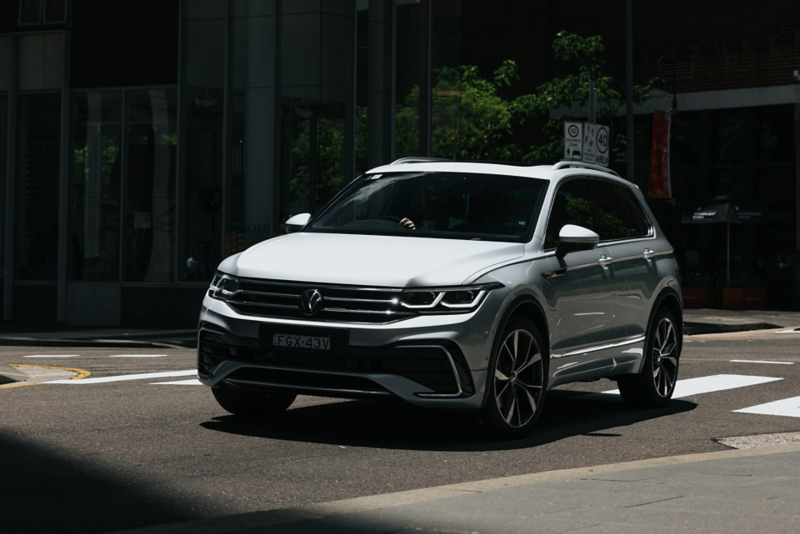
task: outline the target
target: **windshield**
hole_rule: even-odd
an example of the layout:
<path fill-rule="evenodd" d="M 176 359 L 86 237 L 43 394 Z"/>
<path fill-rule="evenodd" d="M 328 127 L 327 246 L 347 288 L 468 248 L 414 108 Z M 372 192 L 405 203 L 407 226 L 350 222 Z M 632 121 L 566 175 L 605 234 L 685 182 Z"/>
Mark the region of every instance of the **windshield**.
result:
<path fill-rule="evenodd" d="M 528 240 L 535 224 L 547 184 L 545 180 L 514 176 L 437 172 L 366 174 L 354 182 L 315 220 L 304 230 L 311 232 L 350 233 L 360 234 L 524 242 Z"/>

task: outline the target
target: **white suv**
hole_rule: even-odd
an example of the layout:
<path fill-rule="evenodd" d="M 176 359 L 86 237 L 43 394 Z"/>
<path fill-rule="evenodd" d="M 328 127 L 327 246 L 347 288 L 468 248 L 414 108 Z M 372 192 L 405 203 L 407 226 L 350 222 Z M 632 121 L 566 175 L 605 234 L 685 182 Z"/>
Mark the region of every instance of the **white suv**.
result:
<path fill-rule="evenodd" d="M 497 437 L 520 437 L 531 429 L 541 413 L 549 389 L 565 383 L 609 378 L 617 381 L 624 401 L 640 407 L 661 407 L 673 396 L 682 341 L 682 307 L 677 265 L 671 248 L 636 187 L 601 167 L 563 161 L 551 167 L 437 161 L 420 158 L 407 158 L 372 170 L 350 183 L 317 216 L 298 215 L 286 222 L 296 232 L 261 243 L 222 262 L 204 300 L 199 322 L 198 375 L 226 411 L 243 416 L 270 417 L 288 408 L 298 394 L 356 398 L 398 398 L 420 406 L 474 410 L 481 424 Z"/>

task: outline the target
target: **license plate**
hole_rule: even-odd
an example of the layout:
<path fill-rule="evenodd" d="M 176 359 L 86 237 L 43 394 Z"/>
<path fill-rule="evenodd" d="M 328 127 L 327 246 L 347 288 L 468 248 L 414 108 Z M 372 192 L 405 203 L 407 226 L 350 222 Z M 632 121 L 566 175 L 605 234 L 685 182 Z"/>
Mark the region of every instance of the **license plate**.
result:
<path fill-rule="evenodd" d="M 275 333 L 272 337 L 272 345 L 275 347 L 283 347 L 316 350 L 329 351 L 331 348 L 331 337 L 281 334 Z"/>

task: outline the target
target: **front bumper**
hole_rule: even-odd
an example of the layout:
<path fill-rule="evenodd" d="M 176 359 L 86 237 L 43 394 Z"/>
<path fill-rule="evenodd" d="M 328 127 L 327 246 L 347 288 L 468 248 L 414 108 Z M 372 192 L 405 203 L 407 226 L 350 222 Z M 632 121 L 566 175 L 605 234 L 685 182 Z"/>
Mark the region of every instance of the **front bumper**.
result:
<path fill-rule="evenodd" d="M 198 345 L 198 377 L 204 385 L 281 390 L 302 394 L 351 398 L 399 398 L 419 406 L 449 408 L 480 408 L 486 383 L 486 370 L 494 337 L 493 325 L 503 298 L 502 291 L 493 291 L 475 312 L 468 314 L 422 316 L 383 325 L 318 322 L 268 318 L 241 315 L 223 302 L 206 296 L 201 312 Z M 291 334 L 308 331 L 327 332 L 345 341 L 334 345 L 330 352 L 314 352 L 306 350 L 271 347 L 264 337 L 265 329 Z"/>

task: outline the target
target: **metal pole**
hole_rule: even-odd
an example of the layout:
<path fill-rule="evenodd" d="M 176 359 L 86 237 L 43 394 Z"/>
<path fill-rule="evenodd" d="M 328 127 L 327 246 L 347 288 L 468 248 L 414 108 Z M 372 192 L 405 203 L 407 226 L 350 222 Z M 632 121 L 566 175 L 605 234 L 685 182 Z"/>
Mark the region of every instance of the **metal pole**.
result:
<path fill-rule="evenodd" d="M 588 111 L 588 122 L 591 124 L 596 124 L 596 99 L 597 93 L 595 83 L 594 81 L 590 81 L 589 88 Z"/>
<path fill-rule="evenodd" d="M 626 179 L 634 183 L 634 132 L 633 109 L 633 55 L 632 51 L 633 47 L 632 40 L 632 0 L 626 0 L 625 8 L 626 12 L 626 51 L 625 55 L 626 71 Z"/>

